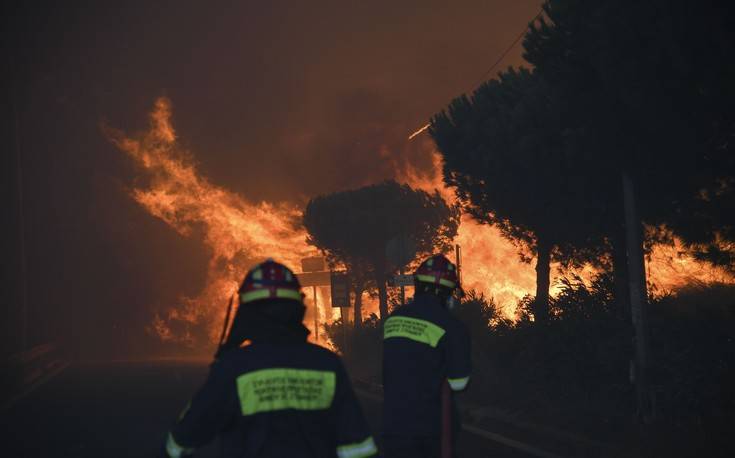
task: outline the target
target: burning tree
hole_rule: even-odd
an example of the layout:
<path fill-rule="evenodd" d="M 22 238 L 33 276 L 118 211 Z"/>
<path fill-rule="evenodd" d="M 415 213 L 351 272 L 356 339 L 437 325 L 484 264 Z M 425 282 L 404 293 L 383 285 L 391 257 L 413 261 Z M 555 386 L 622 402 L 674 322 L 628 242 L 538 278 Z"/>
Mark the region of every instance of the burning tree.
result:
<path fill-rule="evenodd" d="M 509 71 L 475 91 L 472 98 L 462 97 L 433 119 L 432 134 L 444 156 L 446 183 L 455 186 L 469 211 L 479 220 L 498 226 L 510 240 L 530 243 L 538 256 L 537 303 L 544 304 L 547 287 L 547 259 L 557 257 L 582 260 L 598 251 L 611 254 L 617 298 L 627 298 L 627 256 L 624 243 L 621 175 L 633 178 L 641 220 L 651 227 L 663 228 L 672 247 L 676 235 L 699 257 L 733 269 L 735 256 L 734 183 L 735 166 L 732 151 L 735 62 L 729 57 L 735 44 L 732 24 L 735 16 L 716 2 L 655 0 L 651 2 L 619 1 L 548 0 L 545 4 L 545 16 L 532 25 L 524 41 L 525 57 L 534 67 L 534 71 Z M 648 240 L 647 248 L 651 250 L 654 240 Z"/>
<path fill-rule="evenodd" d="M 438 192 L 432 194 L 390 181 L 381 183 L 353 190 L 339 192 L 314 198 L 308 204 L 304 213 L 303 222 L 308 233 L 307 242 L 326 253 L 331 264 L 340 263 L 347 267 L 356 283 L 355 326 L 361 322 L 361 296 L 366 287 L 372 282 L 378 290 L 381 318 L 385 318 L 388 312 L 386 282 L 387 276 L 401 266 L 390 265 L 386 255 L 386 244 L 393 238 L 401 234 L 415 240 L 419 255 L 435 251 L 446 251 L 456 234 L 459 223 L 459 211 L 445 202 Z"/>
<path fill-rule="evenodd" d="M 600 260 L 606 248 L 603 229 L 598 223 L 607 219 L 608 206 L 596 198 L 597 193 L 589 192 L 599 186 L 589 174 L 589 164 L 581 157 L 570 155 L 564 131 L 565 112 L 563 103 L 537 74 L 524 69 L 517 71 L 511 69 L 482 86 L 469 98 L 464 96 L 454 100 L 447 110 L 432 119 L 431 133 L 444 157 L 445 182 L 456 190 L 464 209 L 479 221 L 498 227 L 506 238 L 520 245 L 522 256 L 527 260 L 526 247 L 536 253 L 537 286 L 534 313 L 536 319 L 544 319 L 548 314 L 551 260 L 570 266 Z"/>
<path fill-rule="evenodd" d="M 735 63 L 731 57 L 735 46 L 734 11 L 721 2 L 682 0 L 673 3 L 665 0 L 638 2 L 632 0 L 589 2 L 578 0 L 549 0 L 545 5 L 546 19 L 532 26 L 524 42 L 525 57 L 568 102 L 571 115 L 568 127 L 585 133 L 597 146 L 588 150 L 608 174 L 619 174 L 623 168 L 634 178 L 642 219 L 653 226 L 665 225 L 705 259 L 733 267 L 735 189 L 732 178 L 735 173 L 732 150 L 735 121 L 732 106 L 735 101 Z"/>

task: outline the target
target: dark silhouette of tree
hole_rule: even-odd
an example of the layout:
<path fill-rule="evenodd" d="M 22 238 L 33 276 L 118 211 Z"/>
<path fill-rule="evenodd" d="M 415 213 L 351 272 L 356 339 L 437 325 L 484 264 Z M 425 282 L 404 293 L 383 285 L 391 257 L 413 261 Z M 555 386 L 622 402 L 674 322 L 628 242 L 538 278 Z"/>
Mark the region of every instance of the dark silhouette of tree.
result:
<path fill-rule="evenodd" d="M 464 96 L 454 100 L 447 109 L 433 118 L 430 132 L 444 158 L 446 183 L 454 187 L 465 209 L 477 220 L 498 227 L 508 240 L 529 246 L 536 254 L 537 285 L 534 312 L 536 319 L 542 320 L 548 315 L 551 258 L 568 265 L 599 259 L 606 248 L 602 230 L 598 223 L 604 220 L 609 207 L 593 197 L 600 194 L 590 191 L 602 185 L 589 177 L 589 170 L 595 166 L 586 162 L 585 157 L 570 154 L 565 134 L 565 104 L 537 74 L 524 69 L 516 70 L 511 69 L 478 88 L 470 98 Z"/>
<path fill-rule="evenodd" d="M 590 147 L 587 152 L 599 163 L 601 172 L 613 177 L 625 170 L 634 179 L 642 221 L 655 225 L 664 224 L 685 240 L 704 259 L 733 267 L 733 241 L 735 237 L 735 206 L 733 136 L 735 132 L 735 87 L 732 83 L 735 78 L 735 10 L 727 2 L 683 0 L 617 1 L 549 0 L 544 7 L 547 17 L 532 26 L 524 41 L 525 57 L 543 77 L 569 103 L 568 129 L 582 133 Z"/>
<path fill-rule="evenodd" d="M 415 241 L 418 255 L 449 249 L 459 224 L 459 211 L 445 202 L 438 193 L 432 194 L 390 181 L 353 190 L 339 192 L 314 198 L 308 204 L 302 220 L 308 233 L 307 242 L 326 253 L 331 264 L 343 263 L 352 274 L 355 290 L 358 297 L 355 309 L 355 326 L 361 322 L 360 297 L 364 289 L 372 282 L 378 291 L 381 319 L 385 318 L 388 314 L 386 283 L 387 277 L 402 266 L 390 265 L 386 255 L 386 245 L 393 238 L 402 234 Z"/>

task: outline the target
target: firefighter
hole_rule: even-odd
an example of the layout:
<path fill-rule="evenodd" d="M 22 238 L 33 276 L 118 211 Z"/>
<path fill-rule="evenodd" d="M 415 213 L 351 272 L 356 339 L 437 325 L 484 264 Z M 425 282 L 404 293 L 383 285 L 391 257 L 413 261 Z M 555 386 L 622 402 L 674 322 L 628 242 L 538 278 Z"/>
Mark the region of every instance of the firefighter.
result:
<path fill-rule="evenodd" d="M 309 332 L 302 324 L 305 308 L 299 282 L 293 272 L 281 264 L 269 260 L 256 266 L 248 273 L 239 289 L 239 306 L 228 337 L 218 352 L 203 386 L 184 410 L 168 435 L 165 450 L 168 457 L 191 456 L 195 450 L 219 436 L 225 457 L 314 457 L 363 458 L 377 455 L 376 447 L 347 375 L 338 356 L 326 349 L 306 342 Z"/>
<path fill-rule="evenodd" d="M 414 274 L 415 295 L 410 303 L 395 310 L 384 323 L 383 362 L 384 409 L 384 451 L 386 458 L 439 457 L 451 457 L 459 422 L 451 393 L 464 390 L 468 384 L 471 368 L 469 334 L 464 325 L 449 312 L 457 301 L 455 296 L 460 292 L 457 269 L 445 256 L 438 254 L 430 257 L 421 264 Z"/>

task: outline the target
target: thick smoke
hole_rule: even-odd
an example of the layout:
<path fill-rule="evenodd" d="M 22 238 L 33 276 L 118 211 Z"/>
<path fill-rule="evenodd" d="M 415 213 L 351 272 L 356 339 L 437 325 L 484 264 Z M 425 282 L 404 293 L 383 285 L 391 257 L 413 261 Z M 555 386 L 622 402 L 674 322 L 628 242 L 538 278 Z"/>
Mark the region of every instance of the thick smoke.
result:
<path fill-rule="evenodd" d="M 477 78 L 538 10 L 539 0 L 446 2 L 435 0 L 418 2 L 245 2 L 204 6 L 199 2 L 18 4 L 3 13 L 7 71 L 15 99 L 23 161 L 29 301 L 34 341 L 68 341 L 80 354 L 150 352 L 144 330 L 152 321 L 152 310 L 176 304 L 181 296 L 194 297 L 207 283 L 209 252 L 201 245 L 201 228 L 193 225 L 190 237 L 183 237 L 131 200 L 129 190 L 140 185 L 139 171 L 99 132 L 100 119 L 129 133 L 144 127 L 143 116 L 162 93 L 175 102 L 174 122 L 181 134 L 181 148 L 194 152 L 195 166 L 213 183 L 251 201 L 298 206 L 314 195 L 385 179 L 407 164 L 425 170 L 429 161 L 404 142 L 406 136 Z M 20 297 L 17 280 L 7 287 L 10 297 Z M 15 208 L 17 196 L 9 192 L 5 206 Z M 519 64 L 520 49 L 503 64 Z M 7 110 L 4 125 L 13 126 L 14 114 Z M 7 228 L 19 227 L 14 210 Z M 9 131 L 6 145 L 13 145 L 16 133 Z M 17 249 L 11 266 L 20 265 Z"/>

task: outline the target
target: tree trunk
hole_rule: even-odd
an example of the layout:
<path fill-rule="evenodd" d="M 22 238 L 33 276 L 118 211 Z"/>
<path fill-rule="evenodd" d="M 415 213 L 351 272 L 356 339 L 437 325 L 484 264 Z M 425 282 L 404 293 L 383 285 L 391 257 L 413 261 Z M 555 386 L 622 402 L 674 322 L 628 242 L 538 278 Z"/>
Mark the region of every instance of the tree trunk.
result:
<path fill-rule="evenodd" d="M 533 313 L 535 321 L 546 321 L 549 316 L 549 299 L 550 277 L 550 263 L 552 244 L 543 238 L 539 237 L 537 244 L 536 284 L 536 294 Z"/>
<path fill-rule="evenodd" d="M 638 212 L 634 186 L 631 176 L 625 170 L 622 174 L 622 184 L 625 207 L 625 224 L 627 246 L 630 298 L 632 319 L 635 329 L 635 348 L 636 352 L 634 376 L 638 401 L 638 413 L 640 420 L 644 423 L 648 423 L 652 420 L 653 412 L 648 382 L 649 361 L 648 348 L 647 301 L 647 290 L 643 244 L 643 228 L 642 221 Z"/>
<path fill-rule="evenodd" d="M 388 318 L 388 305 L 386 281 L 386 272 L 387 260 L 383 252 L 377 254 L 373 265 L 374 267 L 373 273 L 378 291 L 380 320 L 383 321 Z"/>
<path fill-rule="evenodd" d="M 364 289 L 364 285 L 358 285 L 355 289 L 354 317 L 354 329 L 360 329 L 362 322 L 362 296 Z"/>
<path fill-rule="evenodd" d="M 385 277 L 382 273 L 376 277 L 376 281 L 379 295 L 379 304 L 380 318 L 383 322 L 388 316 L 387 290 L 386 285 Z"/>
<path fill-rule="evenodd" d="M 630 319 L 630 310 L 629 303 L 630 299 L 629 284 L 629 275 L 625 233 L 625 226 L 617 223 L 611 238 L 612 250 L 613 284 L 614 288 L 615 314 L 622 319 Z"/>

